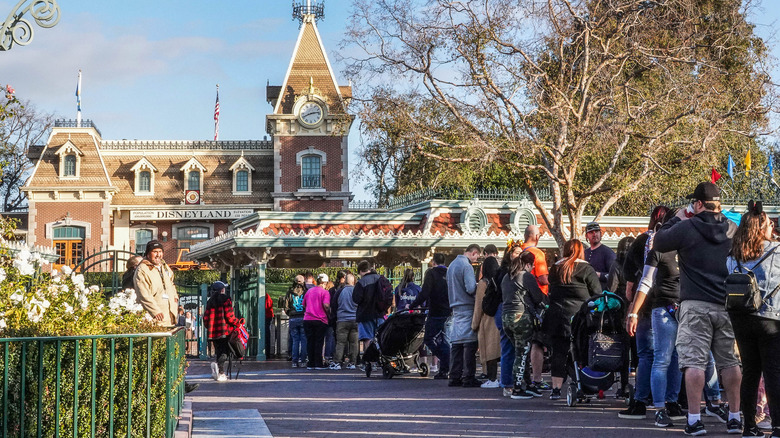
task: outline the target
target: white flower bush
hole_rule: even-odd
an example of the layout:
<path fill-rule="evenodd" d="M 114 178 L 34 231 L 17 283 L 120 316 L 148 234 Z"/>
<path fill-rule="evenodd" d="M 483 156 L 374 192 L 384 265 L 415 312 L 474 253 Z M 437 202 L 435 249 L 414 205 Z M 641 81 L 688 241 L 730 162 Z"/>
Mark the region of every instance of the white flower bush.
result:
<path fill-rule="evenodd" d="M 135 291 L 131 289 L 124 290 L 109 298 L 105 297 L 99 286 L 85 284 L 84 275 L 65 266 L 48 274 L 40 272 L 40 268 L 48 263 L 40 254 L 26 249 L 11 251 L 3 247 L 0 241 L 0 336 L 50 336 L 81 335 L 156 331 L 160 329 L 150 322 L 147 313 L 136 301 Z"/>

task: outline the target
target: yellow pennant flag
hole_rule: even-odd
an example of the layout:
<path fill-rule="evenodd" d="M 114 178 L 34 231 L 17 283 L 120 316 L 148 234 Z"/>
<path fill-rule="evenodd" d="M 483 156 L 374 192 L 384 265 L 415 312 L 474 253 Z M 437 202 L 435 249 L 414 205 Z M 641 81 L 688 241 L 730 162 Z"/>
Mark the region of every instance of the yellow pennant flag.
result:
<path fill-rule="evenodd" d="M 752 162 L 751 158 L 751 154 L 750 150 L 748 150 L 747 155 L 744 161 L 745 167 L 747 172 L 751 170 L 751 166 Z"/>

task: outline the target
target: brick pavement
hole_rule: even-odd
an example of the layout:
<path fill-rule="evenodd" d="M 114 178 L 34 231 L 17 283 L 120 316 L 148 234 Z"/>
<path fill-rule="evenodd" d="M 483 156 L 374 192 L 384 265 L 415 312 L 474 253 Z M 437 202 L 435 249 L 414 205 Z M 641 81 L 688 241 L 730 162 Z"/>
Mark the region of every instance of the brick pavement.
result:
<path fill-rule="evenodd" d="M 399 376 L 386 380 L 376 374 L 369 379 L 357 371 L 312 371 L 288 368 L 288 362 L 245 363 L 239 380 L 221 383 L 209 380 L 207 363 L 193 363 L 188 371 L 188 380 L 202 383 L 201 387 L 191 394 L 195 419 L 213 414 L 208 411 L 246 409 L 257 410 L 274 437 L 386 436 L 391 437 L 463 437 L 470 438 L 493 437 L 638 437 L 684 436 L 681 427 L 661 429 L 654 426 L 650 412 L 646 421 L 617 419 L 617 412 L 624 407 L 623 402 L 610 398 L 571 408 L 566 405 L 564 400 L 552 401 L 546 397 L 532 400 L 513 400 L 502 397 L 499 389 L 463 388 L 448 388 L 445 381 L 421 378 L 417 375 Z M 709 436 L 726 436 L 725 425 L 712 418 L 705 417 Z"/>

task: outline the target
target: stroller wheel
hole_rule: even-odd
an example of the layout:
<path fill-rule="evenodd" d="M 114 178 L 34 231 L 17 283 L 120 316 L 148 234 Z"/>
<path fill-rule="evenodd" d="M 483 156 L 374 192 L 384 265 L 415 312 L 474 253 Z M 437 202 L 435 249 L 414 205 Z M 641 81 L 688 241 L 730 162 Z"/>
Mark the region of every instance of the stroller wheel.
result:
<path fill-rule="evenodd" d="M 390 365 L 385 365 L 382 369 L 382 374 L 385 379 L 389 379 L 393 377 L 394 373 L 394 371 Z"/>
<path fill-rule="evenodd" d="M 625 400 L 627 406 L 629 406 L 631 402 L 634 398 L 635 393 L 635 389 L 633 385 L 628 383 L 627 388 L 627 396 Z"/>
<path fill-rule="evenodd" d="M 372 366 L 370 362 L 367 362 L 365 365 L 365 373 L 367 378 L 370 378 L 371 376 L 372 370 Z"/>
<path fill-rule="evenodd" d="M 429 374 L 429 368 L 427 364 L 428 363 L 420 363 L 418 367 L 419 373 L 421 377 L 427 377 Z"/>
<path fill-rule="evenodd" d="M 577 404 L 578 400 L 578 390 L 576 384 L 572 383 L 567 386 L 566 399 L 568 407 L 573 407 Z"/>

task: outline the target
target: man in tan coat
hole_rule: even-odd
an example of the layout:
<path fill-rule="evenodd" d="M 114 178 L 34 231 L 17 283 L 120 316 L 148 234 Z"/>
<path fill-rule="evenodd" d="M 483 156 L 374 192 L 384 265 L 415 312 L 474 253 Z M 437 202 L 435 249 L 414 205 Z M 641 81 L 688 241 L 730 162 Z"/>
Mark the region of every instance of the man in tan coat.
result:
<path fill-rule="evenodd" d="M 156 240 L 152 240 L 146 245 L 145 258 L 136 269 L 134 280 L 137 300 L 156 322 L 162 326 L 175 326 L 178 306 L 178 297 L 173 280 L 173 273 L 166 263 L 163 258 L 163 249 L 161 243 Z"/>

